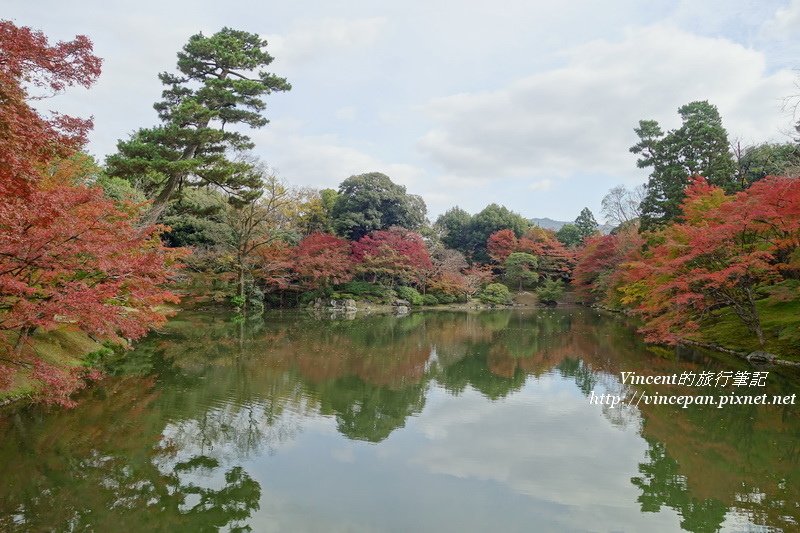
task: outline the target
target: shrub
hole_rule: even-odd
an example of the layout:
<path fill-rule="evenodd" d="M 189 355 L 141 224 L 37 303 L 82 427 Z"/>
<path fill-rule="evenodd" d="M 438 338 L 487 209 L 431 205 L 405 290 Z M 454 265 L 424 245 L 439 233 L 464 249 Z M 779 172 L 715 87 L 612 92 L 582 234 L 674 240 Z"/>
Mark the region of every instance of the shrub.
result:
<path fill-rule="evenodd" d="M 398 297 L 409 302 L 412 305 L 423 305 L 423 298 L 421 294 L 413 287 L 401 286 L 396 289 Z"/>
<path fill-rule="evenodd" d="M 536 290 L 536 292 L 540 302 L 550 304 L 554 304 L 562 297 L 564 290 L 563 281 L 548 279 L 544 281 L 543 285 Z"/>
<path fill-rule="evenodd" d="M 450 304 L 456 302 L 457 298 L 455 295 L 444 293 L 436 293 L 435 296 L 440 304 Z"/>
<path fill-rule="evenodd" d="M 352 281 L 347 283 L 337 286 L 337 293 L 348 298 L 366 300 L 376 302 L 387 301 L 395 296 L 394 291 L 382 285 L 363 281 Z"/>
<path fill-rule="evenodd" d="M 298 298 L 298 302 L 302 305 L 310 304 L 315 300 L 319 298 L 327 298 L 330 294 L 324 290 L 320 289 L 317 290 L 309 291 L 301 293 Z"/>
<path fill-rule="evenodd" d="M 440 303 L 438 298 L 435 296 L 431 294 L 427 294 L 422 297 L 423 299 L 423 305 L 437 305 Z"/>
<path fill-rule="evenodd" d="M 504 285 L 500 283 L 494 283 L 487 285 L 479 295 L 479 299 L 484 303 L 499 304 L 509 304 L 511 301 L 511 296 L 508 288 Z"/>

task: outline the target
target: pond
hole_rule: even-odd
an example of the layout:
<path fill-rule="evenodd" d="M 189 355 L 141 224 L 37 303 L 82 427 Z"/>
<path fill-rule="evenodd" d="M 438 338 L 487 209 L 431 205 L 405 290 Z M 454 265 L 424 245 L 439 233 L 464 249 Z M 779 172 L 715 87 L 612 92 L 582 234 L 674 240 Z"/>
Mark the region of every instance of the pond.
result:
<path fill-rule="evenodd" d="M 274 312 L 248 321 L 215 312 L 184 311 L 161 332 L 145 339 L 113 370 L 116 375 L 83 392 L 75 409 L 8 406 L 0 411 L 0 531 L 237 531 L 280 532 L 533 531 L 652 532 L 671 531 L 798 531 L 800 519 L 800 419 L 797 405 L 702 405 L 592 404 L 589 399 L 603 394 L 730 394 L 734 388 L 622 384 L 620 372 L 660 375 L 704 371 L 754 371 L 747 364 L 702 351 L 648 350 L 624 318 L 580 308 L 459 312 L 439 311 L 350 319 L 320 319 L 301 312 Z M 800 391 L 797 373 L 770 367 L 765 387 L 740 387 L 736 394 L 792 394 Z"/>

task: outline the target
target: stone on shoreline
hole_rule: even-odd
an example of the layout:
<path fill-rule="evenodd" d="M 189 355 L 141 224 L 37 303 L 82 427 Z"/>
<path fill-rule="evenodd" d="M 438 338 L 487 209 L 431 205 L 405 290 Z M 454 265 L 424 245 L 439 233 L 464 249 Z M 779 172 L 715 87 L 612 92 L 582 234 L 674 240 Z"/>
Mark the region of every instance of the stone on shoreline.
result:
<path fill-rule="evenodd" d="M 754 351 L 746 356 L 747 361 L 751 362 L 768 363 L 773 363 L 778 357 L 768 352 L 762 351 Z"/>

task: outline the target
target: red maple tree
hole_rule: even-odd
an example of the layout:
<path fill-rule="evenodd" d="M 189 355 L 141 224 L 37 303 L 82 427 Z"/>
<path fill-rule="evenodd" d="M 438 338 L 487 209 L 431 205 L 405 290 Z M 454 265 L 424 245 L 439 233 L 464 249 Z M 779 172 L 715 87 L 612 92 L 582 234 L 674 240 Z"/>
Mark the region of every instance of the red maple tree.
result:
<path fill-rule="evenodd" d="M 553 278 L 570 278 L 575 259 L 575 253 L 564 246 L 556 237 L 554 232 L 538 227 L 531 227 L 519 240 L 510 229 L 495 231 L 487 240 L 487 249 L 491 258 L 501 264 L 506 260 L 511 253 L 521 252 L 530 254 L 539 257 L 539 266 L 536 271 L 542 276 Z"/>
<path fill-rule="evenodd" d="M 44 33 L 25 27 L 19 27 L 4 19 L 0 24 L 0 118 L 0 194 L 24 195 L 31 192 L 38 177 L 38 168 L 55 156 L 64 156 L 82 146 L 92 125 L 91 120 L 53 113 L 51 117 L 45 118 L 28 104 L 30 89 L 55 93 L 71 85 L 90 86 L 100 74 L 101 60 L 92 54 L 92 43 L 86 36 L 77 36 L 74 40 L 50 45 Z"/>
<path fill-rule="evenodd" d="M 93 55 L 91 42 L 83 35 L 51 46 L 42 33 L 0 20 L 0 230 L 0 386 L 10 385 L 17 370 L 27 369 L 31 378 L 40 383 L 43 400 L 70 405 L 69 395 L 83 384 L 83 378 L 98 375 L 81 369 L 60 368 L 41 358 L 27 341 L 35 331 L 74 327 L 93 336 L 134 339 L 166 320 L 161 304 L 178 299 L 162 287 L 172 274 L 182 251 L 165 249 L 158 237 L 163 227 L 137 227 L 140 206 L 108 200 L 99 188 L 86 187 L 86 176 L 76 175 L 81 167 L 63 159 L 82 147 L 92 121 L 55 114 L 47 120 L 34 110 L 27 101 L 31 89 L 55 92 L 76 84 L 88 87 L 99 76 L 101 60 Z"/>
<path fill-rule="evenodd" d="M 492 233 L 487 240 L 487 250 L 491 259 L 500 264 L 504 262 L 511 253 L 519 250 L 519 242 L 514 232 L 509 229 L 503 229 Z"/>
<path fill-rule="evenodd" d="M 725 307 L 731 310 L 763 346 L 765 337 L 756 301 L 766 296 L 765 289 L 785 279 L 797 279 L 800 269 L 800 180 L 791 178 L 767 177 L 747 189 L 732 196 L 726 196 L 720 188 L 710 186 L 703 178 L 695 178 L 688 188 L 683 206 L 684 221 L 666 228 L 655 237 L 658 244 L 651 247 L 642 259 L 628 266 L 627 285 L 623 288 L 627 302 L 635 305 L 647 322 L 643 330 L 650 341 L 674 343 L 700 328 L 700 324 L 713 310 Z"/>
<path fill-rule="evenodd" d="M 257 267 L 254 271 L 254 276 L 260 281 L 266 292 L 282 291 L 289 288 L 294 280 L 294 273 L 292 269 L 294 265 L 292 248 L 285 242 L 280 240 L 276 240 L 266 245 L 256 249 L 257 261 L 256 260 Z"/>
<path fill-rule="evenodd" d="M 168 301 L 178 301 L 173 294 L 161 288 L 171 274 L 181 251 L 163 247 L 158 235 L 163 228 L 152 226 L 143 230 L 136 227 L 139 210 L 135 205 L 119 205 L 103 197 L 101 189 L 78 186 L 59 186 L 52 188 L 35 190 L 25 198 L 5 198 L 0 205 L 0 302 L 0 351 L 7 355 L 5 359 L 18 366 L 44 367 L 43 363 L 22 350 L 29 336 L 38 329 L 47 331 L 63 325 L 70 325 L 90 334 L 106 338 L 116 336 L 132 339 L 139 338 L 151 328 L 164 322 L 165 316 L 158 306 Z"/>
<path fill-rule="evenodd" d="M 606 235 L 596 235 L 588 237 L 577 253 L 576 264 L 574 268 L 572 282 L 578 296 L 582 301 L 592 303 L 599 302 L 612 307 L 619 307 L 620 296 L 618 289 L 623 281 L 622 265 L 637 259 L 644 242 L 636 226 L 633 225 L 614 234 Z"/>
<path fill-rule="evenodd" d="M 294 264 L 293 268 L 299 278 L 302 285 L 309 289 L 327 288 L 335 284 L 344 283 L 352 279 L 353 265 L 351 258 L 350 242 L 326 233 L 315 232 L 304 238 L 294 250 Z"/>
<path fill-rule="evenodd" d="M 393 227 L 387 230 L 379 230 L 366 235 L 352 245 L 354 259 L 358 264 L 358 270 L 368 276 L 374 281 L 382 280 L 391 284 L 395 282 L 419 284 L 424 276 L 424 272 L 430 271 L 433 267 L 429 253 L 422 238 L 418 233 L 398 227 Z"/>
<path fill-rule="evenodd" d="M 535 226 L 528 229 L 519 241 L 518 251 L 532 254 L 539 257 L 539 265 L 538 269 L 539 275 L 554 279 L 562 278 L 567 279 L 571 277 L 575 261 L 575 252 L 565 247 L 557 238 L 555 232 Z"/>

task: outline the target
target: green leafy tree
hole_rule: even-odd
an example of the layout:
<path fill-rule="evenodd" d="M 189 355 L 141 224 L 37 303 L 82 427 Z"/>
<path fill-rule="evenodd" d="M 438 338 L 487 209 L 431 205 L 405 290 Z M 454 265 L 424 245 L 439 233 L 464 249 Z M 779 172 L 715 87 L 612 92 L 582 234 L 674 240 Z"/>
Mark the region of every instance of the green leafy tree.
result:
<path fill-rule="evenodd" d="M 530 225 L 527 219 L 503 206 L 496 204 L 490 204 L 471 219 L 467 229 L 468 249 L 462 251 L 474 261 L 486 262 L 490 259 L 486 245 L 488 238 L 494 233 L 500 230 L 509 229 L 518 237 L 522 236 Z"/>
<path fill-rule="evenodd" d="M 320 202 L 323 213 L 323 216 L 326 227 L 326 231 L 331 232 L 333 231 L 332 220 L 332 213 L 338 197 L 338 190 L 326 188 L 319 191 Z"/>
<path fill-rule="evenodd" d="M 734 151 L 737 162 L 737 179 L 739 188 L 744 189 L 767 176 L 778 176 L 797 175 L 800 170 L 800 147 L 792 143 L 764 143 L 743 148 L 737 145 Z"/>
<path fill-rule="evenodd" d="M 647 230 L 680 217 L 680 208 L 690 177 L 702 175 L 711 183 L 729 191 L 736 189 L 736 167 L 731 153 L 727 134 L 717 108 L 706 101 L 696 101 L 682 106 L 678 111 L 682 120 L 682 126 L 665 134 L 655 120 L 644 120 L 639 122 L 639 127 L 634 129 L 640 141 L 629 149 L 633 153 L 639 155 L 638 168 L 651 168 L 646 195 L 641 205 L 642 228 Z"/>
<path fill-rule="evenodd" d="M 442 243 L 448 247 L 465 253 L 469 249 L 468 228 L 473 216 L 457 206 L 450 209 L 438 217 L 434 226 L 441 239 Z"/>
<path fill-rule="evenodd" d="M 518 237 L 522 236 L 530 226 L 529 221 L 517 213 L 497 204 L 490 204 L 475 216 L 471 215 L 459 207 L 455 207 L 447 211 L 437 219 L 435 227 L 440 235 L 441 241 L 447 246 L 461 252 L 473 262 L 487 262 L 490 258 L 487 248 L 487 240 L 493 234 L 501 230 L 510 230 Z"/>
<path fill-rule="evenodd" d="M 572 247 L 579 245 L 582 241 L 582 236 L 579 228 L 575 224 L 567 223 L 556 232 L 556 236 L 559 241 L 566 246 Z"/>
<path fill-rule="evenodd" d="M 332 189 L 328 189 L 318 190 L 310 188 L 302 188 L 297 191 L 296 212 L 293 216 L 296 220 L 297 229 L 304 235 L 309 235 L 315 232 L 330 233 L 334 232 L 331 215 L 338 193 Z"/>
<path fill-rule="evenodd" d="M 581 210 L 579 215 L 575 220 L 574 224 L 578 231 L 581 243 L 586 238 L 591 236 L 597 233 L 599 227 L 591 211 L 586 207 Z"/>
<path fill-rule="evenodd" d="M 510 254 L 504 263 L 505 276 L 509 283 L 518 285 L 518 289 L 522 290 L 524 285 L 535 283 L 538 279 L 538 274 L 536 270 L 539 264 L 538 258 L 532 254 L 521 252 L 515 252 Z"/>
<path fill-rule="evenodd" d="M 394 183 L 383 173 L 373 172 L 365 174 L 351 176 L 342 182 L 331 213 L 334 228 L 339 235 L 356 240 L 373 231 L 386 229 L 393 226 L 398 226 L 412 230 L 417 229 L 424 224 L 427 209 L 421 197 L 407 194 L 405 187 Z"/>
<path fill-rule="evenodd" d="M 257 35 L 225 27 L 210 37 L 200 33 L 192 36 L 178 55 L 177 74 L 162 73 L 158 76 L 166 87 L 162 94 L 162 100 L 154 105 L 162 122 L 160 126 L 138 130 L 127 140 L 118 142 L 118 152 L 107 159 L 108 174 L 131 180 L 154 201 L 144 220 L 147 224 L 155 222 L 169 203 L 184 186 L 213 185 L 235 194 L 259 188 L 260 184 L 248 161 L 230 156 L 253 148 L 250 138 L 237 130 L 236 126 L 262 127 L 269 121 L 262 115 L 266 107 L 264 96 L 273 92 L 290 90 L 291 86 L 286 80 L 264 70 L 274 59 L 265 50 L 267 43 Z"/>
<path fill-rule="evenodd" d="M 116 177 L 101 175 L 97 179 L 95 183 L 102 188 L 106 197 L 116 201 L 132 201 L 136 203 L 141 203 L 146 200 L 142 192 L 131 185 L 129 181 Z"/>

